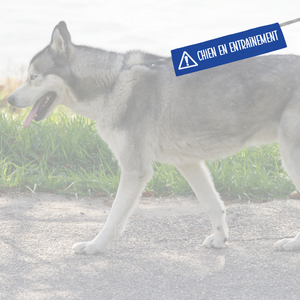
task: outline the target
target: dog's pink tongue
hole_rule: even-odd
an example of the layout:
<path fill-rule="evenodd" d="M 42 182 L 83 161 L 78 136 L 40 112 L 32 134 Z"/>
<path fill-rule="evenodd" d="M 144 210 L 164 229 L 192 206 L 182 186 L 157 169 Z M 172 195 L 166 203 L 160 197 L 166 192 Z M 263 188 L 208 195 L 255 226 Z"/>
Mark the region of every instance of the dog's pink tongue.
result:
<path fill-rule="evenodd" d="M 35 104 L 29 113 L 24 123 L 24 126 L 27 128 L 30 124 L 34 118 L 38 110 L 40 105 L 41 105 L 42 101 L 41 100 L 35 103 Z"/>

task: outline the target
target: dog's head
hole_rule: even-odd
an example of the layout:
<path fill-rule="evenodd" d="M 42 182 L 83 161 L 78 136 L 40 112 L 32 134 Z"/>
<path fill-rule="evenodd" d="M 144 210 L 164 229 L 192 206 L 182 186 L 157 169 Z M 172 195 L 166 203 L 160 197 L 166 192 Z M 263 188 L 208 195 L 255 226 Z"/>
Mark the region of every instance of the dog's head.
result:
<path fill-rule="evenodd" d="M 33 106 L 24 124 L 26 128 L 33 120 L 38 121 L 42 120 L 49 116 L 56 106 L 60 104 L 62 97 L 69 97 L 67 89 L 68 83 L 66 78 L 73 78 L 69 66 L 72 58 L 71 37 L 65 22 L 62 21 L 54 28 L 50 44 L 36 55 L 32 58 L 28 71 L 28 77 L 25 83 L 17 89 L 9 96 L 7 100 L 11 105 L 19 108 L 23 108 Z"/>

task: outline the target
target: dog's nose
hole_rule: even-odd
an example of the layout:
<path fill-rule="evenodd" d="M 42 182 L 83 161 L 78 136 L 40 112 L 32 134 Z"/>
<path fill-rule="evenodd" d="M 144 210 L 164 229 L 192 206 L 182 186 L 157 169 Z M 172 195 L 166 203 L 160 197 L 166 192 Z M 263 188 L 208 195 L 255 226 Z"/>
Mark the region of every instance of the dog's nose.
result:
<path fill-rule="evenodd" d="M 7 101 L 10 105 L 15 106 L 15 97 L 12 95 L 10 95 L 7 99 Z"/>

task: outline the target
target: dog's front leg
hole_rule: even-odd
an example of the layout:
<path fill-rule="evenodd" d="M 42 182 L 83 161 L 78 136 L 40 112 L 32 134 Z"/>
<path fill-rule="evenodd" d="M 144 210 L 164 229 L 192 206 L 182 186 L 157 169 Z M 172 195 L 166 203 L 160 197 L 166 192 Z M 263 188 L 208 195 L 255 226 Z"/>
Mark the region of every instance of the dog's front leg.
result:
<path fill-rule="evenodd" d="M 138 199 L 146 184 L 151 178 L 153 172 L 151 167 L 151 171 L 122 171 L 120 182 L 116 197 L 106 223 L 102 231 L 91 241 L 74 244 L 73 248 L 75 253 L 94 254 L 103 252 L 105 248 L 123 232 L 126 224 L 138 201 Z"/>

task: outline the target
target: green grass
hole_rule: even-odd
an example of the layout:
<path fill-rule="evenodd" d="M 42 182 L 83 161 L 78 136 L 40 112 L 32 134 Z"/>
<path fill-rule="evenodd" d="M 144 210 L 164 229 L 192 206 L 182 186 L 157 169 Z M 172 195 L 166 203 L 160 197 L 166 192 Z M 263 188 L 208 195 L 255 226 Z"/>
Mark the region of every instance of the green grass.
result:
<path fill-rule="evenodd" d="M 46 120 L 40 123 L 33 122 L 27 129 L 22 125 L 24 117 L 20 115 L 14 118 L 10 115 L 0 113 L 0 190 L 5 191 L 47 191 L 72 195 L 97 195 L 101 194 L 114 195 L 118 187 L 120 172 L 117 162 L 105 143 L 101 140 L 96 131 L 94 122 L 78 116 L 69 117 L 61 113 L 54 113 Z M 207 163 L 213 177 L 217 190 L 223 195 L 242 198 L 258 198 L 279 197 L 286 196 L 296 188 L 282 168 L 277 143 L 269 146 L 247 148 L 235 155 L 224 160 Z M 187 195 L 192 193 L 191 189 L 179 172 L 172 166 L 155 163 L 154 168 L 155 174 L 146 188 L 154 195 Z"/>
<path fill-rule="evenodd" d="M 260 146 L 259 148 L 254 146 L 246 148 L 235 155 L 226 159 L 207 163 L 214 179 L 216 188 L 221 194 L 230 196 L 232 195 L 241 198 L 252 198 L 263 199 L 277 197 L 284 197 L 290 194 L 295 188 L 295 187 L 289 176 L 284 170 L 282 166 L 278 146 L 278 144 Z"/>

